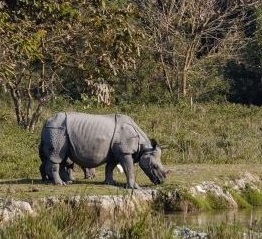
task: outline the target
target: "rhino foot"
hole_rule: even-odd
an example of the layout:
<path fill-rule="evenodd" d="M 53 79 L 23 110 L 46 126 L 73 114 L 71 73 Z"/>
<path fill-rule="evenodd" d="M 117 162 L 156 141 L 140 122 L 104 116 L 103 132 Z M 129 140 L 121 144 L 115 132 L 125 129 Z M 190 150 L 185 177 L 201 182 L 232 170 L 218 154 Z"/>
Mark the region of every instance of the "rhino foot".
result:
<path fill-rule="evenodd" d="M 62 181 L 54 182 L 53 180 L 53 184 L 56 185 L 67 185 L 67 183 L 61 180 Z"/>
<path fill-rule="evenodd" d="M 116 182 L 113 180 L 106 180 L 108 179 L 104 180 L 103 184 L 110 185 L 116 185 Z"/>
<path fill-rule="evenodd" d="M 135 183 L 132 185 L 127 184 L 126 187 L 128 189 L 141 189 L 141 187 L 136 183 Z"/>

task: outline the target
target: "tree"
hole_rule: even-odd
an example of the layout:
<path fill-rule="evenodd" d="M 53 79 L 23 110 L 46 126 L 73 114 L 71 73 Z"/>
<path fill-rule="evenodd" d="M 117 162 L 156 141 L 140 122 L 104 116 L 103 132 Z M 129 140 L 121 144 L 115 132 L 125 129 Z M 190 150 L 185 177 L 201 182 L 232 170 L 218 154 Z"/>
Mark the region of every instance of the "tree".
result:
<path fill-rule="evenodd" d="M 28 130 L 33 131 L 36 124 L 42 111 L 43 106 L 53 89 L 53 85 L 56 69 L 49 61 L 48 53 L 45 48 L 51 38 L 48 32 L 50 32 L 50 23 L 54 18 L 54 12 L 58 12 L 57 17 L 66 17 L 60 5 L 49 5 L 44 7 L 42 4 L 38 3 L 22 1 L 16 1 L 13 5 L 4 5 L 3 9 L 0 13 L 0 49 L 2 53 L 0 68 L 1 85 L 6 87 L 10 93 L 13 101 L 18 125 Z M 44 21 L 45 17 L 49 21 Z"/>
<path fill-rule="evenodd" d="M 39 118 L 45 102 L 56 94 L 61 93 L 69 95 L 73 99 L 79 99 L 83 93 L 96 96 L 98 100 L 108 102 L 110 90 L 104 93 L 105 86 L 113 85 L 120 73 L 134 67 L 136 63 L 135 56 L 139 55 L 139 45 L 136 40 L 141 35 L 130 20 L 134 12 L 132 5 L 125 6 L 120 3 L 116 5 L 110 1 L 100 1 L 94 0 L 89 2 L 83 1 L 65 1 L 61 3 L 49 0 L 44 1 L 16 0 L 13 4 L 1 5 L 0 20 L 0 50 L 3 54 L 0 63 L 0 85 L 6 88 L 10 92 L 14 105 L 18 125 L 32 131 Z"/>
<path fill-rule="evenodd" d="M 236 103 L 262 105 L 262 71 L 261 67 L 262 63 L 262 7 L 251 12 L 252 15 L 256 16 L 256 22 L 251 25 L 248 32 L 252 37 L 252 41 L 250 41 L 242 51 L 240 56 L 238 60 L 233 59 L 226 65 L 224 73 L 225 77 L 228 81 L 230 85 L 230 89 L 228 97 L 229 101 Z"/>
<path fill-rule="evenodd" d="M 229 59 L 235 58 L 238 54 L 239 50 L 244 47 L 248 38 L 245 34 L 245 27 L 251 23 L 246 21 L 247 12 L 254 7 L 261 6 L 261 0 L 251 0 L 234 1 L 228 0 L 212 0 L 208 1 L 202 0 L 194 0 L 190 1 L 184 0 L 156 0 L 158 1 L 147 0 L 143 1 L 137 1 L 143 11 L 142 15 L 144 26 L 147 30 L 148 36 L 152 41 L 151 47 L 155 51 L 156 59 L 162 67 L 165 81 L 169 89 L 171 95 L 178 98 L 187 96 L 190 84 L 190 79 L 203 77 L 206 62 L 211 61 L 216 64 L 224 64 Z M 197 75 L 200 71 L 202 75 Z"/>

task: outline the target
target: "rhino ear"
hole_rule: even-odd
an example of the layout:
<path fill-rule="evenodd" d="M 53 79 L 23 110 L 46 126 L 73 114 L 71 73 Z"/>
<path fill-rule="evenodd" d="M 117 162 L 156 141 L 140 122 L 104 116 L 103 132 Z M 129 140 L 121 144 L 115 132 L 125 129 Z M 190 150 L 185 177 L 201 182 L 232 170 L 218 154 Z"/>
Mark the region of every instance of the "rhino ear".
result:
<path fill-rule="evenodd" d="M 161 145 L 163 144 L 159 145 L 155 139 L 150 139 L 152 147 L 154 148 L 152 149 L 156 149 L 157 147 L 161 148 L 161 150 L 169 148 L 169 145 Z"/>
<path fill-rule="evenodd" d="M 156 140 L 154 139 L 150 139 L 152 147 L 155 149 L 157 145 L 158 145 Z"/>

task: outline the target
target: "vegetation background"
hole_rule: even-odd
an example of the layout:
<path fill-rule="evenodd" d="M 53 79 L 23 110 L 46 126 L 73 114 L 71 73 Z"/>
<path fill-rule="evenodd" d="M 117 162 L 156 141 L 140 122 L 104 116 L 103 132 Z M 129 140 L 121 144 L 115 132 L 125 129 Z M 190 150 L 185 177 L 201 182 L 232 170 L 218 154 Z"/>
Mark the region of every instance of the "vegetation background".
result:
<path fill-rule="evenodd" d="M 69 110 L 90 113 L 107 113 L 117 112 L 129 114 L 150 135 L 169 148 L 163 152 L 163 163 L 171 167 L 180 164 L 191 164 L 185 168 L 178 166 L 178 174 L 169 177 L 167 186 L 177 183 L 189 184 L 196 181 L 213 177 L 220 179 L 235 177 L 246 170 L 256 173 L 260 173 L 262 128 L 261 124 L 262 82 L 262 0 L 126 0 L 70 0 L 66 1 L 0 0 L 0 175 L 1 183 L 0 194 L 22 197 L 31 197 L 35 192 L 35 178 L 40 178 L 39 171 L 38 145 L 41 127 L 45 119 L 56 112 Z M 50 238 L 83 237 L 97 238 L 104 224 L 93 214 L 86 216 L 90 209 L 83 204 L 76 210 L 66 205 L 59 205 L 54 209 L 43 210 L 38 217 L 21 219 L 0 232 L 0 238 L 32 238 L 41 236 Z M 173 228 L 161 216 L 151 212 L 124 219 L 117 226 L 114 220 L 110 226 L 113 238 L 151 238 L 153 234 L 158 238 L 173 238 Z M 238 226 L 222 224 L 209 229 L 210 235 L 219 238 L 236 238 L 236 231 L 243 235 Z M 56 193 L 60 191 L 50 185 L 42 185 L 38 196 Z M 105 192 L 98 184 L 91 193 Z M 98 180 L 103 179 L 102 169 L 98 169 Z M 141 176 L 142 186 L 148 186 L 147 181 Z M 63 188 L 62 193 L 69 195 L 69 188 Z M 17 180 L 15 185 L 13 180 L 6 183 L 6 179 Z M 84 188 L 90 192 L 90 184 Z M 72 184 L 73 190 L 78 191 Z"/>
<path fill-rule="evenodd" d="M 175 105 L 184 102 L 192 105 L 209 102 L 223 103 L 227 102 L 260 105 L 262 101 L 261 97 L 262 19 L 261 1 L 257 0 L 230 1 L 224 0 L 212 0 L 207 3 L 203 0 L 188 1 L 184 0 L 171 0 L 149 1 L 130 0 L 55 1 L 13 0 L 15 1 L 0 1 L 0 49 L 1 53 L 0 70 L 0 93 L 3 99 L 11 97 L 17 122 L 20 127 L 33 131 L 44 108 L 50 108 L 59 101 L 66 101 L 72 104 L 80 101 L 85 109 L 95 106 L 122 106 L 154 104 L 160 106 L 167 104 Z"/>
<path fill-rule="evenodd" d="M 93 113 L 121 112 L 131 115 L 151 137 L 157 138 L 161 143 L 169 146 L 164 158 L 165 163 L 242 162 L 260 162 L 261 150 L 260 140 L 261 130 L 260 122 L 262 97 L 262 1 L 236 1 L 214 0 L 209 1 L 195 0 L 189 2 L 185 0 L 135 1 L 122 0 L 112 1 L 103 0 L 81 1 L 44 1 L 16 0 L 14 1 L 0 1 L 0 100 L 1 104 L 0 113 L 1 132 L 0 154 L 3 165 L 8 164 L 18 168 L 17 161 L 29 165 L 26 159 L 36 155 L 39 138 L 39 130 L 44 120 L 56 111 L 72 110 Z M 1 176 L 13 174 L 17 175 L 17 170 L 2 170 Z M 27 172 L 34 172 L 38 161 L 34 160 Z"/>

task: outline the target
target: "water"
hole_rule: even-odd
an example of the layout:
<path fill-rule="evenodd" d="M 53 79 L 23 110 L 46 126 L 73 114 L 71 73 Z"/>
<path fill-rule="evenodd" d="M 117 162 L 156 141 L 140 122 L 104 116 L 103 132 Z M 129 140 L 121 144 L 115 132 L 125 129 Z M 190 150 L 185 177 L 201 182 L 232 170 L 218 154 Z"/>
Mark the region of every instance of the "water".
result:
<path fill-rule="evenodd" d="M 219 224 L 225 222 L 231 224 L 239 224 L 243 226 L 248 227 L 253 224 L 257 222 L 262 222 L 262 208 L 254 208 L 256 209 L 234 210 L 229 210 L 215 211 L 192 213 L 176 213 L 167 215 L 168 219 L 173 223 L 178 226 L 197 227 L 201 227 L 214 224 Z"/>

